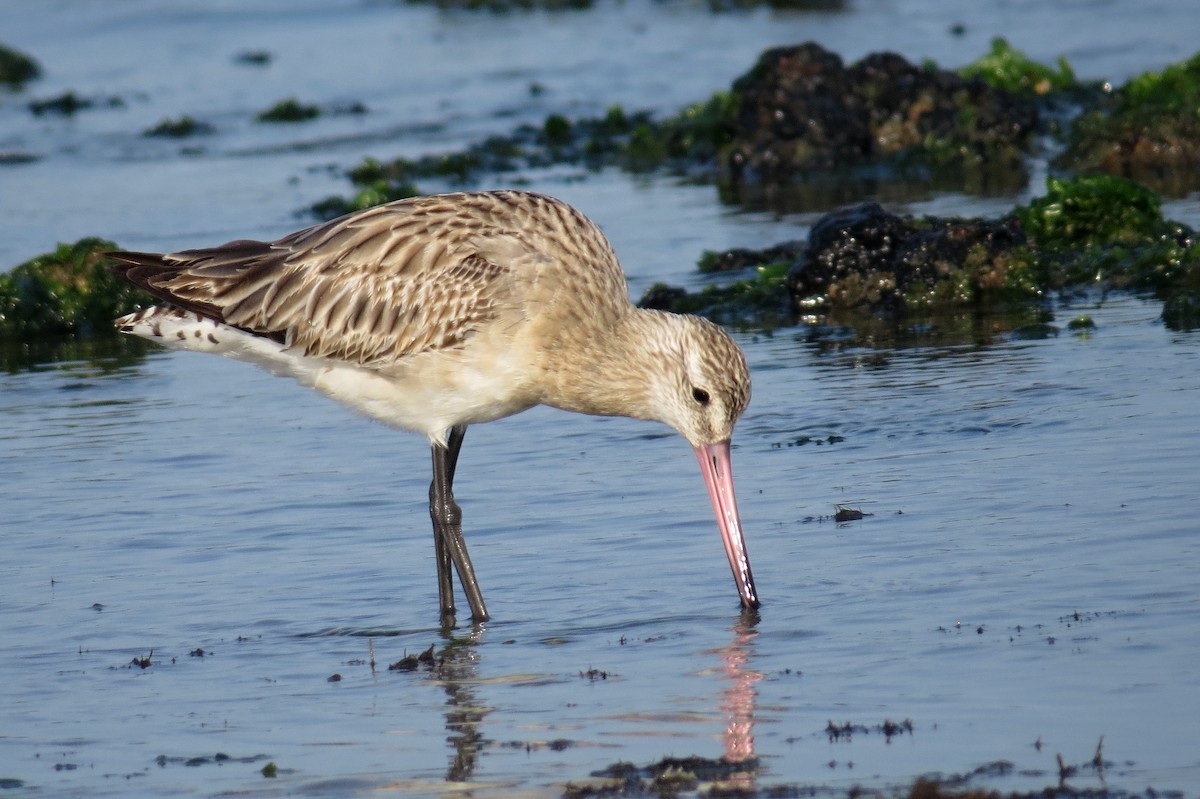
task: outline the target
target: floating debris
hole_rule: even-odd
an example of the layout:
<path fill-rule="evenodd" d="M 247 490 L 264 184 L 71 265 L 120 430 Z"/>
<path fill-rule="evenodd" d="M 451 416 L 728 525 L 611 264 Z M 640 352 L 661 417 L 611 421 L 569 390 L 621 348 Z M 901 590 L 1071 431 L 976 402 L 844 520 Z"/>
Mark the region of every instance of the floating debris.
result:
<path fill-rule="evenodd" d="M 389 671 L 416 671 L 420 666 L 425 666 L 431 669 L 440 664 L 439 659 L 435 655 L 435 645 L 431 644 L 428 649 L 418 654 L 407 654 L 398 661 L 387 666 Z"/>

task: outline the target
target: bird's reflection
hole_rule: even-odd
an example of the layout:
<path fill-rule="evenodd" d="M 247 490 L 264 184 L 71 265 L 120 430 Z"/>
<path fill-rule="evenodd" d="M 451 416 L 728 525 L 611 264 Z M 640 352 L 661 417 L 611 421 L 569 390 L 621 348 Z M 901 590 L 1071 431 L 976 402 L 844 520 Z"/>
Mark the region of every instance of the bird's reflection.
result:
<path fill-rule="evenodd" d="M 443 633 L 445 641 L 436 672 L 436 681 L 447 695 L 444 715 L 447 738 L 453 749 L 447 769 L 446 780 L 453 783 L 470 781 L 474 775 L 480 751 L 485 743 L 481 725 L 493 708 L 480 701 L 477 695 L 479 653 L 477 649 L 483 634 L 483 627 L 476 624 L 468 634 L 448 630 Z"/>
<path fill-rule="evenodd" d="M 730 630 L 732 637 L 728 645 L 703 652 L 706 657 L 717 656 L 710 673 L 720 676 L 721 683 L 719 705 L 725 724 L 723 736 L 724 753 L 721 759 L 729 768 L 719 767 L 720 781 L 732 788 L 756 791 L 757 771 L 754 736 L 756 685 L 764 675 L 751 667 L 759 617 L 757 611 L 745 609 Z M 481 750 L 488 744 L 483 732 L 483 724 L 493 708 L 478 696 L 480 655 L 478 648 L 483 636 L 483 626 L 477 625 L 469 633 L 443 632 L 444 644 L 432 677 L 446 694 L 444 715 L 447 738 L 453 749 L 446 772 L 447 783 L 472 782 Z"/>
<path fill-rule="evenodd" d="M 759 618 L 757 610 L 743 610 L 738 620 L 731 629 L 733 636 L 729 645 L 712 651 L 720 657 L 720 673 L 725 684 L 721 692 L 720 707 L 725 720 L 724 745 L 724 760 L 730 764 L 743 765 L 740 769 L 732 770 L 725 781 L 735 787 L 751 791 L 756 789 L 757 767 L 754 737 L 754 721 L 757 696 L 755 686 L 763 677 L 762 673 L 750 667 Z"/>

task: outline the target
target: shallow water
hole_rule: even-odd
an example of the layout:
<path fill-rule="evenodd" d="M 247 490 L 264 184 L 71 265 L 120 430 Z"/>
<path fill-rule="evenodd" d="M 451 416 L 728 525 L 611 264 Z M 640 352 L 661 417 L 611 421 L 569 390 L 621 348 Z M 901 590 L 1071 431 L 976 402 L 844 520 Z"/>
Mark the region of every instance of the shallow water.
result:
<path fill-rule="evenodd" d="M 649 424 L 539 410 L 469 431 L 456 487 L 493 622 L 445 636 L 435 627 L 436 590 L 427 511 L 428 449 L 419 439 L 361 420 L 309 392 L 236 363 L 184 353 L 60 362 L 0 376 L 0 781 L 6 795 L 551 794 L 618 760 L 645 766 L 667 756 L 758 757 L 762 766 L 742 784 L 878 788 L 1009 759 L 1015 771 L 972 783 L 1008 791 L 1058 785 L 1057 754 L 1075 766 L 1090 762 L 1103 736 L 1104 773 L 1082 769 L 1069 786 L 1196 791 L 1200 770 L 1194 739 L 1200 706 L 1195 470 L 1200 433 L 1200 337 L 1164 329 L 1154 302 L 1099 294 L 1057 311 L 1059 334 L 1034 341 L 1003 333 L 966 344 L 871 348 L 814 338 L 806 328 L 739 336 L 754 370 L 754 400 L 734 439 L 741 506 L 764 608 L 755 618 L 741 615 L 700 479 L 684 442 Z M 953 65 L 974 59 L 998 33 L 1045 61 L 1063 51 L 1083 76 L 1121 78 L 1190 55 L 1193 5 L 995 4 L 955 38 L 945 30 L 958 5 L 863 3 L 842 12 L 748 11 L 715 16 L 698 5 L 629 3 L 582 12 L 475 14 L 388 3 L 114 4 L 63 2 L 0 14 L 4 42 L 35 53 L 51 73 L 30 94 L 115 93 L 137 101 L 67 120 L 31 117 L 16 97 L 2 99 L 3 149 L 36 152 L 40 161 L 2 166 L 0 263 L 11 264 L 81 235 L 104 235 L 127 247 L 172 248 L 282 233 L 301 224 L 295 210 L 346 186 L 328 166 L 448 146 L 556 111 L 589 112 L 615 102 L 670 110 L 727 85 L 765 45 L 815 38 L 851 59 L 883 47 Z M 603 223 L 628 267 L 635 295 L 656 279 L 698 284 L 692 265 L 700 250 L 794 239 L 809 219 L 722 209 L 712 189 L 662 179 L 552 172 L 527 176 L 533 186 L 573 202 Z M 284 129 L 259 130 L 244 120 L 288 93 L 307 101 L 363 100 L 374 112 Z M 136 137 L 140 129 L 185 112 L 211 117 L 221 130 L 197 155 Z M 1014 199 L 915 195 L 904 208 L 962 214 L 1004 209 Z M 440 671 L 387 672 L 386 666 L 435 644 Z M 263 72 L 232 65 L 233 54 L 261 47 L 277 55 Z M 1062 323 L 1080 312 L 1094 317 L 1096 331 L 1071 335 Z M 1196 198 L 1172 204 L 1171 215 L 1200 225 Z M 866 726 L 847 740 L 826 735 L 829 721 Z M 838 503 L 871 514 L 846 525 L 831 519 Z M 886 720 L 913 726 L 890 740 L 875 728 Z"/>

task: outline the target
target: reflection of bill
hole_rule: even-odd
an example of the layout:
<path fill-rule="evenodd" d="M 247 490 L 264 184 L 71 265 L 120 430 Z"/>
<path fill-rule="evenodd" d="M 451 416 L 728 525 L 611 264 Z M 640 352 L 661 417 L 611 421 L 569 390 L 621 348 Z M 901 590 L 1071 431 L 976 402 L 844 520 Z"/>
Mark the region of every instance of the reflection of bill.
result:
<path fill-rule="evenodd" d="M 745 763 L 748 767 L 732 772 L 727 779 L 729 783 L 753 791 L 758 770 L 751 765 L 755 759 L 753 726 L 756 698 L 755 683 L 762 679 L 763 674 L 748 667 L 753 640 L 757 633 L 754 627 L 758 620 L 756 612 L 746 611 L 732 629 L 734 634 L 730 645 L 718 651 L 722 659 L 721 674 L 728 683 L 722 691 L 721 708 L 726 719 L 724 738 L 725 760 L 731 763 Z"/>

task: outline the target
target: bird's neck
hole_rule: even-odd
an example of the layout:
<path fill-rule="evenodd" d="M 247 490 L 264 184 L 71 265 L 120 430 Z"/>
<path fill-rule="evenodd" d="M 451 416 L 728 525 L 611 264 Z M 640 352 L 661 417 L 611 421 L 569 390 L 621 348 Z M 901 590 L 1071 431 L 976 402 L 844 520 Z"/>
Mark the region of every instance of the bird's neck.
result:
<path fill-rule="evenodd" d="M 562 357 L 552 357 L 547 364 L 548 384 L 554 387 L 543 403 L 568 411 L 605 416 L 623 416 L 657 421 L 658 416 L 653 401 L 655 389 L 654 379 L 664 371 L 658 363 L 666 356 L 672 314 L 631 307 L 603 330 L 581 331 L 571 346 L 561 348 Z"/>

